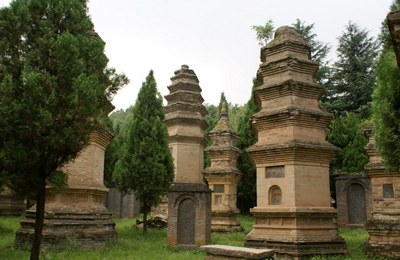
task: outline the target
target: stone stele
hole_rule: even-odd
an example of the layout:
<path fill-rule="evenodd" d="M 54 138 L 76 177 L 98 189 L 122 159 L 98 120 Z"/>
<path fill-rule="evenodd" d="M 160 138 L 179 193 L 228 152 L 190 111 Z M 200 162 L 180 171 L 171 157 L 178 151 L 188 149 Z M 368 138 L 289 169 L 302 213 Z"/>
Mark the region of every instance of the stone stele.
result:
<path fill-rule="evenodd" d="M 342 254 L 347 252 L 345 241 L 339 236 L 334 223 L 336 211 L 331 205 L 329 179 L 329 164 L 339 149 L 325 140 L 327 125 L 333 116 L 321 109 L 318 102 L 323 92 L 324 88 L 313 81 L 319 64 L 310 60 L 310 48 L 304 40 L 298 37 L 295 29 L 287 26 L 277 29 L 274 40 L 261 49 L 261 64 L 257 74 L 258 79 L 262 85 L 254 89 L 255 102 L 262 109 L 252 117 L 252 127 L 258 137 L 258 142 L 247 150 L 249 157 L 257 169 L 257 207 L 251 209 L 255 222 L 253 229 L 246 238 L 244 246 L 275 249 L 277 259 L 286 254 L 285 259 L 302 259 L 318 254 Z"/>
<path fill-rule="evenodd" d="M 400 259 L 400 173 L 387 171 L 385 167 L 382 163 L 382 159 L 380 154 L 375 148 L 375 141 L 373 135 L 373 124 L 368 124 L 363 128 L 370 142 L 365 147 L 367 155 L 371 160 L 364 168 L 371 180 L 372 212 L 372 218 L 368 219 L 366 223 L 366 228 L 370 236 L 365 245 L 364 253 L 371 255 Z"/>
<path fill-rule="evenodd" d="M 225 103 L 222 106 L 220 120 L 211 132 L 208 133 L 213 142 L 211 146 L 207 147 L 205 151 L 210 157 L 211 163 L 210 167 L 206 168 L 203 173 L 212 191 L 212 207 L 211 230 L 214 232 L 234 232 L 244 230 L 236 219 L 236 215 L 240 212 L 236 205 L 237 199 L 237 185 L 243 174 L 236 168 L 237 159 L 243 151 L 234 146 L 235 140 L 239 137 L 232 127 L 229 121 Z"/>
<path fill-rule="evenodd" d="M 112 134 L 105 130 L 97 130 L 90 135 L 90 143 L 79 155 L 74 161 L 63 168 L 63 171 L 68 173 L 68 188 L 59 192 L 47 187 L 46 192 L 45 217 L 42 235 L 42 248 L 54 248 L 58 249 L 70 246 L 77 246 L 85 248 L 100 248 L 111 242 L 117 241 L 117 235 L 111 213 L 105 207 L 103 203 L 103 196 L 108 190 L 103 183 L 104 157 L 104 152 L 107 146 L 112 139 Z M 23 248 L 31 245 L 33 237 L 36 207 L 34 206 L 26 211 L 26 218 L 20 222 L 21 226 L 16 235 L 16 247 Z"/>
<path fill-rule="evenodd" d="M 207 140 L 204 136 L 204 131 L 207 127 L 207 124 L 203 117 L 208 113 L 202 104 L 203 100 L 197 76 L 187 65 L 182 65 L 180 70 L 175 71 L 175 75 L 171 79 L 172 83 L 168 88 L 171 92 L 165 97 L 168 103 L 165 109 L 166 114 L 165 123 L 168 129 L 170 150 L 174 160 L 175 172 L 175 176 L 174 183 L 168 193 L 168 219 L 167 242 L 168 246 L 176 246 L 182 248 L 192 249 L 202 245 L 210 243 L 211 237 L 211 192 L 208 187 L 203 181 L 203 164 L 204 148 L 207 144 Z"/>

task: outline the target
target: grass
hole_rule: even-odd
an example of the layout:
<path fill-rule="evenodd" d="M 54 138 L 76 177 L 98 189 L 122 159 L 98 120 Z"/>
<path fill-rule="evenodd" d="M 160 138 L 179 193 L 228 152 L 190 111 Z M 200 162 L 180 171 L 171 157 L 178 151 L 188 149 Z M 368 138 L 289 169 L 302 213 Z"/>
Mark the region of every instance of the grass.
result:
<path fill-rule="evenodd" d="M 118 236 L 118 242 L 111 244 L 103 249 L 95 250 L 89 250 L 78 248 L 73 246 L 62 252 L 55 252 L 50 250 L 46 250 L 41 253 L 41 259 L 46 260 L 95 260 L 105 259 L 115 260 L 130 259 L 151 260 L 155 259 L 170 260 L 188 260 L 205 259 L 205 253 L 198 250 L 188 251 L 169 248 L 166 244 L 166 230 L 148 229 L 148 236 L 143 236 L 142 231 L 135 228 L 136 219 L 115 219 Z M 19 217 L 0 217 L 0 259 L 5 260 L 29 259 L 30 252 L 16 249 L 14 247 L 15 232 L 19 227 L 19 221 L 23 218 Z M 352 259 L 356 260 L 371 259 L 384 259 L 382 258 L 371 258 L 363 255 L 363 245 L 368 238 L 368 234 L 365 230 L 359 229 L 340 229 L 339 233 L 346 240 L 349 254 L 342 256 L 320 256 L 312 258 L 314 260 L 347 260 Z M 245 231 L 241 232 L 222 234 L 212 233 L 212 244 L 220 244 L 238 246 L 242 246 L 247 234 L 252 230 L 254 220 L 252 216 L 243 215 L 239 215 L 238 219 Z"/>

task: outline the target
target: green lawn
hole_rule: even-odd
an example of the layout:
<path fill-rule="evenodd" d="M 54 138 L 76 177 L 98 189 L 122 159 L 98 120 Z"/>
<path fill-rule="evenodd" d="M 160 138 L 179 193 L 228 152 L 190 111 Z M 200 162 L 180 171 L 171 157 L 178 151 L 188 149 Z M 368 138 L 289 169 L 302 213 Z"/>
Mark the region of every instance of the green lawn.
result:
<path fill-rule="evenodd" d="M 85 250 L 74 247 L 72 242 L 71 248 L 61 252 L 44 251 L 41 255 L 41 259 L 52 259 L 56 260 L 67 259 L 84 260 L 107 259 L 115 260 L 119 259 L 123 260 L 128 259 L 146 259 L 150 260 L 157 259 L 168 260 L 205 259 L 205 254 L 197 250 L 193 251 L 170 249 L 166 244 L 166 230 L 161 230 L 149 229 L 147 236 L 143 236 L 141 231 L 135 228 L 135 219 L 115 219 L 118 236 L 118 242 L 110 245 L 103 249 L 99 250 Z M 16 249 L 13 246 L 16 231 L 19 227 L 19 222 L 22 218 L 14 217 L 8 218 L 0 217 L 0 260 L 15 260 L 29 259 L 30 252 Z M 349 251 L 349 255 L 344 256 L 316 257 L 312 259 L 352 259 L 356 260 L 365 259 L 377 259 L 367 257 L 362 254 L 363 245 L 368 237 L 367 231 L 357 229 L 340 229 L 340 233 L 346 240 Z M 242 246 L 247 233 L 251 231 L 254 221 L 251 216 L 238 215 L 238 219 L 246 231 L 242 232 L 225 234 L 212 234 L 212 243 L 229 245 Z"/>

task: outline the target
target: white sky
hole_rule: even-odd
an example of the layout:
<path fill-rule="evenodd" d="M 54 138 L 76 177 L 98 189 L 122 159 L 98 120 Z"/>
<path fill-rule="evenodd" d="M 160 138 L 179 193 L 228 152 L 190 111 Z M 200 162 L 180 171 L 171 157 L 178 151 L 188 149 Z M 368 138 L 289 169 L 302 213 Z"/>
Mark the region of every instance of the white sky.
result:
<path fill-rule="evenodd" d="M 335 58 L 337 39 L 342 33 L 350 20 L 370 31 L 370 35 L 375 37 L 379 34 L 381 25 L 387 14 L 392 0 L 241 0 L 90 0 L 89 11 L 96 30 L 106 43 L 106 53 L 110 61 L 109 65 L 124 73 L 130 78 L 131 82 L 116 94 L 113 103 L 117 109 L 126 109 L 135 103 L 137 94 L 150 69 L 154 69 L 154 74 L 158 84 L 158 89 L 164 97 L 168 92 L 168 86 L 174 71 L 180 68 L 182 64 L 187 64 L 198 76 L 205 103 L 218 104 L 220 95 L 223 90 L 229 102 L 243 104 L 247 102 L 251 94 L 252 80 L 260 63 L 259 54 L 260 48 L 255 37 L 255 32 L 251 30 L 251 25 L 263 25 L 271 18 L 276 28 L 294 23 L 297 17 L 308 24 L 315 23 L 315 31 L 320 41 L 331 44 L 332 48 L 330 58 Z M 0 7 L 7 6 L 10 0 L 0 0 Z"/>

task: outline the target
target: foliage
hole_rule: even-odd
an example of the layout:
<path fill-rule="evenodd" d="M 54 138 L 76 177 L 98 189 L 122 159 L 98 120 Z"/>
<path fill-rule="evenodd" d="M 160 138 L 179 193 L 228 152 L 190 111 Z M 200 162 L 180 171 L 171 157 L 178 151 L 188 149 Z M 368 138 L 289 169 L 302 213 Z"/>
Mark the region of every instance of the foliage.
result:
<path fill-rule="evenodd" d="M 326 60 L 328 54 L 330 50 L 330 45 L 317 40 L 317 35 L 314 31 L 314 24 L 307 25 L 299 19 L 296 19 L 296 23 L 292 24 L 296 30 L 298 34 L 298 36 L 302 38 L 309 44 L 311 53 L 311 60 L 318 62 L 319 68 L 315 76 L 317 82 L 321 84 L 328 82 L 330 74 L 330 69 Z"/>
<path fill-rule="evenodd" d="M 386 51 L 393 50 L 392 39 L 391 39 L 388 27 L 388 23 L 386 19 L 384 19 L 384 20 L 381 25 L 382 25 L 381 29 L 381 33 L 379 34 L 378 39 L 380 42 L 383 48 L 383 51 Z M 390 11 L 395 11 L 400 9 L 400 0 L 393 0 L 393 1 L 390 7 Z"/>
<path fill-rule="evenodd" d="M 237 168 L 244 174 L 241 180 L 238 184 L 238 203 L 239 208 L 243 211 L 248 211 L 250 208 L 255 206 L 256 200 L 256 169 L 250 161 L 247 155 L 246 151 L 249 147 L 257 142 L 257 136 L 253 132 L 251 128 L 250 119 L 254 114 L 261 109 L 255 104 L 253 94 L 252 94 L 248 102 L 246 103 L 245 108 L 243 115 L 239 120 L 238 129 L 239 138 L 236 142 L 236 146 L 243 152 L 238 159 Z M 252 89 L 253 89 L 261 84 L 254 77 L 253 81 L 253 85 Z M 240 204 L 242 200 L 247 207 L 242 207 Z"/>
<path fill-rule="evenodd" d="M 108 146 L 105 152 L 104 171 L 104 183 L 107 188 L 113 183 L 112 174 L 115 168 L 115 165 L 118 159 L 121 155 L 121 147 L 123 146 L 125 134 L 127 132 L 127 128 L 130 118 L 132 114 L 133 106 L 132 106 L 125 110 L 119 110 L 112 113 L 109 117 L 109 119 L 112 123 L 112 130 L 110 130 L 114 133 L 114 137 Z"/>
<path fill-rule="evenodd" d="M 346 27 L 346 31 L 339 38 L 339 44 L 337 51 L 339 60 L 334 65 L 334 69 L 332 77 L 333 84 L 328 87 L 323 105 L 330 113 L 336 111 L 340 113 L 353 112 L 357 114 L 360 119 L 370 118 L 371 97 L 375 81 L 375 72 L 376 60 L 378 53 L 378 43 L 373 37 L 369 37 L 368 32 L 364 28 L 363 30 L 356 24 L 350 22 Z"/>
<path fill-rule="evenodd" d="M 374 135 L 376 141 L 376 145 L 382 156 L 384 162 L 390 170 L 400 171 L 400 101 L 400 74 L 394 51 L 387 51 L 382 53 L 377 68 L 377 86 L 374 91 L 373 96 L 373 110 L 375 130 Z"/>
<path fill-rule="evenodd" d="M 144 219 L 144 233 L 146 233 L 147 219 L 147 213 L 149 208 L 158 204 L 161 195 L 165 193 L 172 183 L 174 176 L 173 163 L 171 154 L 168 147 L 168 134 L 167 129 L 164 123 L 165 114 L 162 103 L 162 98 L 158 92 L 155 80 L 151 70 L 139 92 L 128 127 L 128 131 L 121 155 L 117 163 L 113 176 L 120 190 L 124 192 L 134 191 L 138 199 L 143 203 Z"/>
<path fill-rule="evenodd" d="M 256 38 L 258 41 L 260 46 L 266 46 L 269 40 L 272 39 L 273 35 L 274 27 L 273 22 L 274 21 L 270 20 L 266 22 L 265 26 L 260 25 L 258 26 L 251 26 L 252 30 L 256 32 Z"/>
<path fill-rule="evenodd" d="M 126 76 L 116 74 L 114 69 L 107 68 L 108 59 L 104 53 L 104 41 L 94 32 L 94 27 L 87 13 L 86 0 L 62 0 L 58 1 L 42 0 L 14 0 L 9 7 L 0 9 L 0 174 L 0 180 L 22 196 L 36 196 L 37 204 L 36 223 L 32 254 L 33 259 L 38 259 L 45 201 L 44 192 L 46 184 L 57 186 L 65 184 L 66 176 L 60 169 L 76 157 L 83 148 L 88 145 L 90 133 L 102 125 L 111 107 L 108 99 L 127 81 Z"/>
<path fill-rule="evenodd" d="M 359 172 L 363 171 L 364 165 L 368 162 L 368 158 L 364 152 L 364 147 L 368 141 L 364 136 L 362 132 L 363 123 L 357 118 L 355 114 L 347 112 L 345 115 L 336 114 L 332 121 L 330 122 L 329 127 L 330 131 L 327 137 L 327 140 L 341 149 L 331 163 L 331 170 L 333 174 L 344 172 L 352 173 L 353 172 Z"/>

